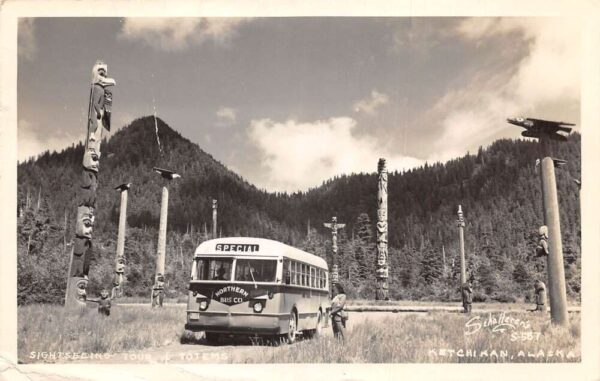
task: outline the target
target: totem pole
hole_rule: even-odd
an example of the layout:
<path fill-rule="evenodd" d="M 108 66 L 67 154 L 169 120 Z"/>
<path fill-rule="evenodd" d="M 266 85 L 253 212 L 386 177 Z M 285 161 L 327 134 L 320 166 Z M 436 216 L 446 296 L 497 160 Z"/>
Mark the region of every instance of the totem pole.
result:
<path fill-rule="evenodd" d="M 212 203 L 212 238 L 215 239 L 217 238 L 217 200 L 213 198 Z"/>
<path fill-rule="evenodd" d="M 156 266 L 155 281 L 152 287 L 152 296 L 151 307 L 162 307 L 164 296 L 165 268 L 166 258 L 167 219 L 168 213 L 168 189 L 166 185 L 162 187 L 162 195 L 160 216 Z M 154 167 L 153 170 L 164 178 L 169 181 L 180 177 L 180 175 L 169 170 Z"/>
<path fill-rule="evenodd" d="M 344 228 L 346 224 L 337 223 L 337 217 L 334 216 L 331 223 L 324 223 L 324 226 L 331 229 L 332 235 L 332 259 L 333 265 L 330 280 L 331 278 L 331 283 L 332 287 L 339 282 L 339 275 L 337 261 L 337 253 L 338 249 L 337 242 L 337 233 L 338 229 Z"/>
<path fill-rule="evenodd" d="M 115 85 L 115 80 L 107 77 L 107 65 L 101 61 L 97 61 L 92 70 L 92 80 L 89 103 L 87 129 L 84 150 L 82 174 L 80 186 L 77 191 L 77 218 L 74 242 L 70 260 L 65 301 L 65 307 L 85 306 L 89 267 L 92 253 L 92 233 L 95 215 L 96 192 L 98 185 L 99 160 L 101 155 L 100 150 L 103 128 L 110 129 L 112 94 L 107 87 Z"/>
<path fill-rule="evenodd" d="M 559 122 L 530 118 L 508 118 L 506 122 L 525 128 L 521 135 L 527 137 L 538 139 L 542 158 L 537 160 L 536 165 L 541 165 L 541 185 L 543 201 L 544 232 L 540 227 L 540 241 L 538 255 L 546 256 L 547 262 L 548 290 L 552 323 L 560 325 L 567 325 L 568 321 L 566 297 L 566 283 L 565 279 L 559 211 L 555 172 L 555 168 L 566 164 L 565 160 L 552 158 L 550 152 L 550 140 L 559 141 L 567 141 L 572 128 L 567 126 L 575 126 L 571 123 Z M 566 132 L 565 136 L 558 132 Z"/>
<path fill-rule="evenodd" d="M 387 224 L 388 206 L 387 188 L 388 178 L 385 159 L 380 158 L 378 164 L 378 199 L 377 222 L 377 268 L 376 273 L 377 281 L 376 300 L 389 300 L 388 287 L 388 228 Z"/>
<path fill-rule="evenodd" d="M 120 191 L 121 196 L 118 234 L 117 247 L 115 263 L 115 274 L 111 298 L 121 297 L 123 292 L 124 274 L 126 260 L 125 262 L 124 252 L 126 229 L 126 219 L 128 195 L 128 190 L 130 189 L 131 183 L 125 183 L 114 188 Z"/>

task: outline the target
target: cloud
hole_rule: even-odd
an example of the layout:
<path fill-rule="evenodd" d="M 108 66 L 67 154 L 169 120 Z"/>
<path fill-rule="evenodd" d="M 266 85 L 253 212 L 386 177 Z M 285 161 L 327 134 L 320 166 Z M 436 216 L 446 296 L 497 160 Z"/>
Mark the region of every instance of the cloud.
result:
<path fill-rule="evenodd" d="M 363 172 L 375 172 L 379 157 L 386 157 L 389 171 L 415 167 L 423 163 L 419 160 L 409 157 L 404 157 L 381 148 L 375 138 L 366 135 L 360 136 L 353 136 L 357 124 L 354 119 L 346 117 L 338 117 L 312 122 L 299 122 L 295 120 L 288 120 L 284 122 L 276 122 L 270 119 L 252 120 L 249 130 L 250 141 L 255 144 L 262 156 L 262 162 L 260 168 L 266 179 L 257 185 L 271 191 L 290 191 L 303 190 L 320 185 L 323 181 L 336 175 Z"/>
<path fill-rule="evenodd" d="M 217 124 L 220 126 L 229 126 L 235 124 L 237 120 L 237 112 L 235 109 L 228 107 L 221 107 L 216 113 L 217 120 Z"/>
<path fill-rule="evenodd" d="M 18 26 L 18 56 L 26 60 L 31 61 L 35 58 L 37 52 L 37 45 L 35 35 L 35 27 L 34 18 L 20 18 Z"/>
<path fill-rule="evenodd" d="M 245 18 L 126 18 L 119 36 L 123 40 L 140 41 L 158 50 L 171 51 L 177 51 L 182 50 L 192 45 L 200 45 L 208 40 L 223 44 L 229 42 L 241 25 L 251 19 Z"/>
<path fill-rule="evenodd" d="M 524 41 L 526 52 L 513 62 L 505 62 L 503 66 L 482 67 L 464 87 L 450 91 L 438 100 L 421 119 L 422 123 L 438 124 L 441 131 L 432 142 L 433 153 L 429 158 L 442 161 L 465 153 L 500 137 L 518 137 L 519 130 L 504 123 L 507 117 L 520 115 L 552 119 L 568 119 L 578 117 L 572 112 L 579 109 L 580 59 L 580 30 L 576 21 L 554 18 L 516 18 L 484 19 L 477 18 L 465 20 L 457 26 L 456 32 L 459 37 L 478 46 L 487 41 L 495 41 L 500 58 L 502 46 L 508 46 L 516 41 Z"/>
<path fill-rule="evenodd" d="M 513 32 L 518 32 L 529 41 L 529 53 L 520 63 L 517 71 L 508 86 L 514 89 L 514 95 L 518 96 L 519 100 L 538 103 L 551 102 L 561 98 L 574 99 L 579 99 L 580 67 L 580 35 L 581 31 L 577 19 L 569 18 L 504 18 L 500 19 L 485 19 L 481 22 L 475 19 L 468 19 L 459 26 L 459 32 L 466 38 L 472 40 L 498 35 L 507 35 Z"/>
<path fill-rule="evenodd" d="M 381 106 L 387 104 L 389 101 L 389 96 L 374 90 L 371 93 L 369 98 L 358 101 L 354 104 L 354 111 L 358 113 L 363 113 L 371 115 L 375 114 L 376 110 Z"/>
<path fill-rule="evenodd" d="M 17 129 L 17 159 L 19 162 L 26 161 L 28 158 L 37 156 L 47 150 L 51 152 L 56 151 L 58 152 L 70 146 L 81 138 L 64 131 L 53 130 L 53 134 L 43 134 L 36 130 L 30 121 L 19 119 Z"/>

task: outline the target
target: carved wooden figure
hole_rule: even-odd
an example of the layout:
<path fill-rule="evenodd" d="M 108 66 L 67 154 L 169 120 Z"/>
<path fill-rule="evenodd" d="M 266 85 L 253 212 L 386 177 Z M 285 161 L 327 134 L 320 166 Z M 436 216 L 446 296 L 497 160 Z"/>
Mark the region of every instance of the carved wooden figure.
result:
<path fill-rule="evenodd" d="M 388 287 L 388 198 L 388 174 L 386 166 L 386 160 L 382 158 L 378 161 L 378 193 L 377 198 L 378 202 L 377 219 L 377 264 L 376 275 L 377 281 L 376 300 L 389 300 Z"/>
<path fill-rule="evenodd" d="M 92 70 L 92 76 L 84 152 L 82 163 L 82 173 L 80 185 L 77 189 L 76 200 L 78 204 L 74 243 L 70 259 L 66 292 L 65 297 L 65 307 L 85 306 L 85 290 L 87 286 L 87 278 L 92 252 L 92 235 L 95 215 L 96 197 L 98 182 L 99 161 L 101 156 L 100 147 L 102 136 L 103 126 L 109 128 L 110 112 L 106 115 L 106 107 L 112 107 L 112 92 L 106 100 L 106 87 L 115 85 L 115 80 L 107 77 L 108 69 L 107 65 L 101 61 L 97 61 Z"/>
<path fill-rule="evenodd" d="M 547 302 L 546 287 L 544 283 L 542 281 L 538 280 L 537 280 L 534 287 L 535 292 L 536 310 L 534 311 L 541 312 L 547 312 L 547 306 L 546 308 Z"/>
<path fill-rule="evenodd" d="M 538 257 L 542 256 L 546 256 L 549 254 L 548 243 L 548 230 L 547 226 L 542 226 L 539 228 L 538 237 L 539 240 L 536 249 L 537 258 Z"/>
<path fill-rule="evenodd" d="M 337 231 L 340 229 L 345 227 L 345 224 L 339 223 L 337 221 L 337 217 L 333 216 L 331 223 L 324 223 L 324 226 L 331 229 L 332 237 L 332 255 L 333 269 L 331 275 L 331 282 L 332 286 L 339 282 L 338 268 L 337 263 L 337 253 L 338 249 L 337 242 Z"/>

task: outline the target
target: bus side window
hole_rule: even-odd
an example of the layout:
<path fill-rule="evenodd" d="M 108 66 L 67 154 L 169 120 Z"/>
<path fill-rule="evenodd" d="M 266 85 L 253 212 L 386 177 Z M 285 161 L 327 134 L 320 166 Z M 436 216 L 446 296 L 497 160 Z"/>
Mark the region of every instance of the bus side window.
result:
<path fill-rule="evenodd" d="M 284 260 L 283 265 L 284 280 L 285 284 L 290 284 L 291 282 L 291 262 L 288 260 Z"/>

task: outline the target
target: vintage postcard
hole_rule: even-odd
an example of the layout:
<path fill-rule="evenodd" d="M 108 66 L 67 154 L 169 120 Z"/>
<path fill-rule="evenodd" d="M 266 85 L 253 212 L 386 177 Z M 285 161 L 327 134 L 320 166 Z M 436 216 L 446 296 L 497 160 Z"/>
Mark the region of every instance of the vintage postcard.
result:
<path fill-rule="evenodd" d="M 4 253 L 2 260 L 2 374 L 9 379 L 274 379 L 370 379 L 425 378 L 598 379 L 598 258 L 598 239 L 594 197 L 597 192 L 599 47 L 598 4 L 557 2 L 542 10 L 534 5 L 460 1 L 454 9 L 436 1 L 417 5 L 386 1 L 367 7 L 359 2 L 290 4 L 266 2 L 167 3 L 26 2 L 2 2 L 1 126 Z"/>

